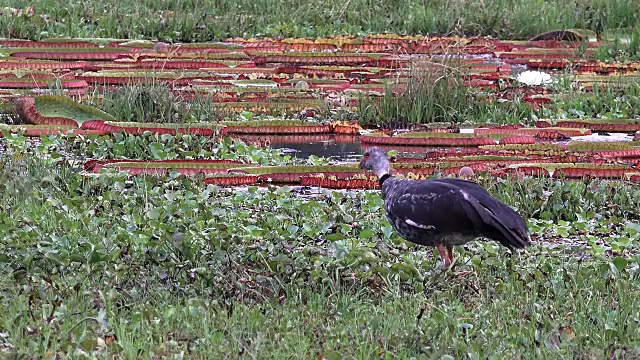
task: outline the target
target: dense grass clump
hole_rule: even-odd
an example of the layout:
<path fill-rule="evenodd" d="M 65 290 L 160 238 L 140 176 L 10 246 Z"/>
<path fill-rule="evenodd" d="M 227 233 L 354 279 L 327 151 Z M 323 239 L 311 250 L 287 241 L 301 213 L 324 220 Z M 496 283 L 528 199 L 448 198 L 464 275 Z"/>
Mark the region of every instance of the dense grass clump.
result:
<path fill-rule="evenodd" d="M 437 122 L 459 122 L 482 123 L 489 122 L 512 123 L 527 121 L 534 112 L 534 108 L 518 99 L 502 103 L 495 102 L 485 93 L 478 88 L 467 84 L 468 77 L 459 59 L 446 57 L 412 62 L 408 72 L 408 78 L 391 82 L 386 88 L 384 95 L 380 97 L 360 96 L 357 111 L 360 123 L 367 126 L 376 125 L 386 125 L 404 127 L 410 124 L 427 124 Z M 395 85 L 400 85 L 405 90 L 397 92 L 392 91 Z"/>

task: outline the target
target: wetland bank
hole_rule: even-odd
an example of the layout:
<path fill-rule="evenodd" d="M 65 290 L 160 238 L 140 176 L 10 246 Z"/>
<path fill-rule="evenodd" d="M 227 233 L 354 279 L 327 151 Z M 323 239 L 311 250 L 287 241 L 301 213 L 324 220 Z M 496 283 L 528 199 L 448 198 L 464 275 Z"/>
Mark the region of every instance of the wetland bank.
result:
<path fill-rule="evenodd" d="M 639 177 L 640 84 L 638 80 L 638 5 L 632 1 L 582 1 L 567 9 L 554 2 L 435 2 L 301 1 L 174 2 L 143 1 L 136 6 L 116 0 L 100 6 L 90 2 L 33 1 L 30 8 L 11 0 L 0 13 L 0 205 L 0 353 L 6 358 L 386 358 L 415 359 L 548 358 L 628 359 L 640 356 Z M 360 154 L 371 145 L 383 146 L 395 156 L 392 167 L 405 177 L 453 176 L 462 166 L 473 166 L 478 182 L 527 219 L 534 246 L 513 254 L 494 243 L 475 243 L 456 248 L 458 267 L 473 273 L 462 277 L 441 270 L 434 250 L 403 241 L 386 220 L 378 187 L 357 168 Z M 527 39 L 557 29 L 576 29 L 564 38 Z M 522 71 L 543 72 L 552 81 L 522 82 Z"/>

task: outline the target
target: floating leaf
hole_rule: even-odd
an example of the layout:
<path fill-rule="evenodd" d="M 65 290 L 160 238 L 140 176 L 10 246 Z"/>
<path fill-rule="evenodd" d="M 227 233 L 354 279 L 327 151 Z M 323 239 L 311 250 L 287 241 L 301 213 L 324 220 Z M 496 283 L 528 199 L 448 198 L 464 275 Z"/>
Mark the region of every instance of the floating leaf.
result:
<path fill-rule="evenodd" d="M 615 267 L 618 271 L 623 271 L 626 267 L 628 264 L 628 260 L 624 258 L 620 257 L 616 257 L 612 259 L 611 262 Z"/>

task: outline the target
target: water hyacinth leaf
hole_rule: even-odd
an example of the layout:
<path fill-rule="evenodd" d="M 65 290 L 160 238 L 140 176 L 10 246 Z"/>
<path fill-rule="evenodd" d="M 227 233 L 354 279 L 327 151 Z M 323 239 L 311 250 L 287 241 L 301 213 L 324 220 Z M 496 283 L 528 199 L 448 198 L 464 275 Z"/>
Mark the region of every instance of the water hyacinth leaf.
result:
<path fill-rule="evenodd" d="M 155 208 L 152 208 L 147 211 L 147 217 L 152 220 L 155 220 L 160 218 L 160 213 L 159 209 Z"/>
<path fill-rule="evenodd" d="M 628 232 L 630 236 L 634 237 L 640 233 L 640 223 L 634 223 L 628 223 L 626 224 L 624 229 Z"/>
<path fill-rule="evenodd" d="M 338 241 L 345 239 L 345 235 L 344 235 L 340 233 L 333 233 L 331 234 L 327 234 L 323 236 L 326 240 L 331 241 L 333 242 Z"/>
<path fill-rule="evenodd" d="M 294 235 L 298 233 L 299 227 L 295 225 L 291 225 L 287 227 L 287 232 L 288 230 L 289 234 Z"/>
<path fill-rule="evenodd" d="M 359 235 L 360 239 L 369 239 L 373 237 L 376 234 L 375 231 L 369 229 L 365 229 L 361 231 L 360 231 Z"/>
<path fill-rule="evenodd" d="M 383 235 L 385 239 L 390 239 L 392 234 L 394 230 L 392 226 L 383 226 L 382 229 Z"/>
<path fill-rule="evenodd" d="M 619 271 L 623 271 L 627 266 L 629 262 L 627 259 L 620 257 L 616 257 L 611 260 L 611 264 Z"/>
<path fill-rule="evenodd" d="M 65 261 L 63 259 L 58 253 L 50 251 L 49 251 L 45 253 L 45 257 L 51 260 L 57 264 L 58 265 L 65 265 Z"/>
<path fill-rule="evenodd" d="M 152 155 L 157 159 L 162 159 L 164 158 L 162 155 L 164 151 L 164 146 L 160 143 L 152 143 L 154 144 L 150 144 L 149 148 L 151 152 Z"/>

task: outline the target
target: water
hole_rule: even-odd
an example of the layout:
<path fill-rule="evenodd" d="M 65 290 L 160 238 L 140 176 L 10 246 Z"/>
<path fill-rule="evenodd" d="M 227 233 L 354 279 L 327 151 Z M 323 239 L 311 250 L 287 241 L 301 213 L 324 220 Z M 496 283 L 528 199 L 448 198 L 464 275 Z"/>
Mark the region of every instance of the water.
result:
<path fill-rule="evenodd" d="M 325 134 L 321 135 L 283 136 L 246 136 L 246 138 L 256 141 L 269 141 L 269 146 L 273 148 L 282 149 L 291 154 L 299 158 L 308 158 L 312 155 L 326 157 L 337 162 L 352 162 L 360 160 L 363 151 L 358 136 L 345 136 Z M 630 141 L 634 138 L 625 133 L 612 133 L 605 135 L 594 134 L 591 135 L 571 137 L 571 141 L 601 142 L 608 141 Z M 417 146 L 405 147 L 398 146 L 399 152 L 404 156 L 413 157 L 423 155 L 430 149 L 435 148 Z M 474 129 L 461 129 L 461 133 L 473 133 Z M 567 143 L 568 141 L 555 142 L 561 144 Z"/>
<path fill-rule="evenodd" d="M 297 137 L 303 141 L 298 142 L 294 141 L 295 137 L 283 136 L 279 139 L 276 137 L 269 137 L 272 148 L 281 149 L 291 153 L 298 158 L 308 158 L 312 155 L 326 157 L 338 162 L 348 162 L 359 161 L 362 154 L 360 143 L 357 136 L 351 136 L 347 137 L 343 136 L 328 135 L 324 136 L 304 137 Z"/>

